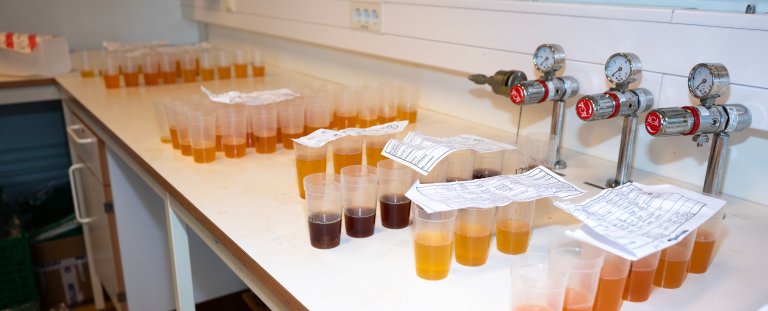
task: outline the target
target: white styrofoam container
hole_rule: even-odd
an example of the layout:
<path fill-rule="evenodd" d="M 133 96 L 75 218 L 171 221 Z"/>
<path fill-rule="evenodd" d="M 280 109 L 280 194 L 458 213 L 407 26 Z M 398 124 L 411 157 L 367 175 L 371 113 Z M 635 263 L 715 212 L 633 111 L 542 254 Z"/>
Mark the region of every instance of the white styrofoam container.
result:
<path fill-rule="evenodd" d="M 0 75 L 23 76 L 52 76 L 69 72 L 71 68 L 68 43 L 64 37 L 53 37 L 41 41 L 32 53 L 26 54 L 0 49 Z"/>

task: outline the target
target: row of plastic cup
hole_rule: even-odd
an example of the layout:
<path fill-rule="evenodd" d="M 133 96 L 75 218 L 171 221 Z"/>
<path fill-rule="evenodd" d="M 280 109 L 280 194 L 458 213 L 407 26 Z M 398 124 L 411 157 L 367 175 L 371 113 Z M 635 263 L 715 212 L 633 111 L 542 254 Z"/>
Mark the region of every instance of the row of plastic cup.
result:
<path fill-rule="evenodd" d="M 106 88 L 133 87 L 140 85 L 143 81 L 143 85 L 174 84 L 178 81 L 188 82 L 207 81 L 217 79 L 244 78 L 249 76 L 248 72 L 250 67 L 251 76 L 257 77 L 264 76 L 264 63 L 259 49 L 238 49 L 234 51 L 229 51 L 221 49 L 206 49 L 195 51 L 180 51 L 174 52 L 146 51 L 108 52 L 100 50 L 88 50 L 76 52 L 75 63 L 83 78 L 95 77 L 98 72 L 103 76 Z"/>

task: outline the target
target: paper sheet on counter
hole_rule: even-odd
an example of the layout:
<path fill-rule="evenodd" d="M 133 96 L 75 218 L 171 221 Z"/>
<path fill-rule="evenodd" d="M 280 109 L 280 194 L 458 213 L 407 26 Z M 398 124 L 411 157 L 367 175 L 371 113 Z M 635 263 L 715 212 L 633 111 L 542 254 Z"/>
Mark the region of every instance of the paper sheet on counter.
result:
<path fill-rule="evenodd" d="M 440 161 L 454 151 L 465 149 L 469 149 L 483 153 L 516 148 L 511 145 L 472 135 L 467 134 L 441 138 L 428 136 L 417 132 L 410 132 L 402 141 L 391 139 L 383 148 L 382 154 L 386 157 L 410 167 L 423 175 L 427 175 Z"/>
<path fill-rule="evenodd" d="M 628 183 L 616 188 L 603 190 L 598 195 L 579 204 L 555 201 L 555 205 L 576 217 L 584 223 L 578 230 L 565 232 L 569 236 L 594 245 L 630 260 L 639 259 L 676 243 L 720 210 L 726 201 L 670 185 L 648 186 L 636 183 Z"/>
<path fill-rule="evenodd" d="M 219 94 L 215 94 L 203 86 L 199 87 L 212 101 L 227 104 L 236 104 L 241 103 L 247 105 L 264 105 L 289 100 L 300 95 L 292 90 L 285 88 L 247 93 L 236 91 L 231 91 Z"/>
<path fill-rule="evenodd" d="M 408 121 L 395 121 L 388 123 L 374 126 L 367 128 L 348 128 L 337 131 L 328 129 L 319 129 L 308 135 L 292 140 L 296 143 L 315 148 L 320 147 L 332 141 L 345 136 L 359 136 L 361 135 L 374 136 L 397 133 L 401 132 L 408 125 Z"/>
<path fill-rule="evenodd" d="M 583 190 L 568 182 L 552 171 L 542 166 L 539 166 L 524 173 L 516 175 L 503 175 L 480 179 L 447 183 L 420 184 L 418 181 L 406 192 L 406 196 L 428 212 L 437 212 L 471 207 L 488 208 L 507 205 L 512 202 L 530 201 L 546 197 L 570 198 L 583 194 Z"/>

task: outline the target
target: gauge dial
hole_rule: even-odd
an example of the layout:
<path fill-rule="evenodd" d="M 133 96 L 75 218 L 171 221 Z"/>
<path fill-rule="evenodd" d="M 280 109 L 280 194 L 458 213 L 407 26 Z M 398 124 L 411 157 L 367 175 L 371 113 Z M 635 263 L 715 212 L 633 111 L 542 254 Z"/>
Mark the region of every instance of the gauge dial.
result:
<path fill-rule="evenodd" d="M 716 97 L 723 94 L 729 82 L 729 77 L 727 69 L 724 65 L 715 63 L 700 63 L 693 67 L 688 76 L 688 87 L 691 94 L 695 97 L 700 99 L 710 97 Z"/>
<path fill-rule="evenodd" d="M 637 80 L 637 75 L 642 71 L 642 65 L 639 59 L 635 54 L 629 53 L 616 53 L 609 57 L 605 65 L 605 75 L 609 81 L 615 84 L 628 84 Z"/>
<path fill-rule="evenodd" d="M 565 59 L 565 54 L 563 48 L 556 44 L 543 44 L 538 47 L 534 53 L 534 64 L 537 70 L 544 72 L 553 72 L 559 70 L 563 66 Z"/>

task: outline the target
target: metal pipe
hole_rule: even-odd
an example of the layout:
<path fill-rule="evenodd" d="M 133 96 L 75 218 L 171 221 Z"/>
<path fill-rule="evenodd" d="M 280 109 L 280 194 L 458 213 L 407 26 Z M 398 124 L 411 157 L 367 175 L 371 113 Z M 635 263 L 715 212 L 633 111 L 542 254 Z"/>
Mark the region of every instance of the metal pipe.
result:
<path fill-rule="evenodd" d="M 614 179 L 609 179 L 606 184 L 607 187 L 613 188 L 629 182 L 631 178 L 633 157 L 634 153 L 635 140 L 637 135 L 637 114 L 632 114 L 624 117 L 619 154 L 618 158 L 616 175 Z"/>
<path fill-rule="evenodd" d="M 713 135 L 714 137 L 711 149 L 704 181 L 703 192 L 708 194 L 719 195 L 722 189 L 722 182 L 724 173 L 727 150 L 730 135 L 726 132 L 718 132 Z"/>
<path fill-rule="evenodd" d="M 551 135 L 556 139 L 555 154 L 553 165 L 553 169 L 557 170 L 564 169 L 568 166 L 565 160 L 561 159 L 561 155 L 563 134 L 563 129 L 565 113 L 564 109 L 565 101 L 561 100 L 556 100 L 553 104 L 552 118 L 551 129 Z"/>

